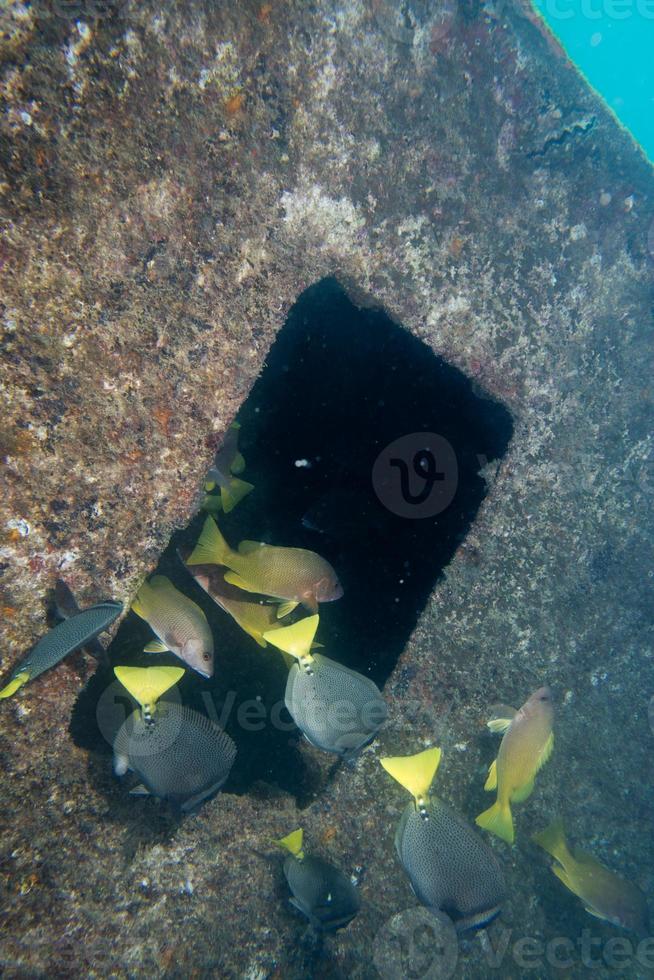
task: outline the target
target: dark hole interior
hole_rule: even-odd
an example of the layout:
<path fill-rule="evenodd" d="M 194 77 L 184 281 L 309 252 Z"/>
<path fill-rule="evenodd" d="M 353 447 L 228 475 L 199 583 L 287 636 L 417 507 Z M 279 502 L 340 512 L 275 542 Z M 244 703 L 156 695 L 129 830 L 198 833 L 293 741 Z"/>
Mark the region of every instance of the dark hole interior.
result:
<path fill-rule="evenodd" d="M 232 548 L 245 538 L 316 550 L 333 564 L 346 591 L 339 601 L 321 604 L 318 637 L 326 655 L 371 677 L 381 688 L 390 674 L 435 583 L 465 535 L 485 494 L 486 484 L 479 470 L 505 453 L 512 433 L 511 416 L 503 406 L 476 390 L 468 379 L 381 312 L 356 308 L 334 279 L 321 281 L 301 294 L 269 353 L 264 369 L 239 414 L 241 450 L 247 463 L 243 475 L 256 489 L 218 523 Z M 188 670 L 180 685 L 181 700 L 202 711 L 214 711 L 237 744 L 238 756 L 225 790 L 238 793 L 249 791 L 258 780 L 295 794 L 301 805 L 317 791 L 315 769 L 298 748 L 300 734 L 282 709 L 287 672 L 282 656 L 272 647 L 261 648 L 199 588 L 177 558 L 177 548 L 194 546 L 206 515 L 200 512 L 186 529 L 175 534 L 156 569 L 202 607 L 213 630 L 215 645 L 215 674 L 209 681 Z M 435 433 L 447 440 L 455 452 L 458 475 L 452 503 L 434 516 L 418 518 L 399 516 L 381 502 L 372 484 L 374 461 L 389 443 L 414 433 Z M 123 622 L 109 652 L 111 667 L 99 670 L 78 701 L 70 728 L 77 743 L 93 750 L 108 749 L 96 723 L 97 699 L 113 678 L 115 664 L 180 663 L 172 656 L 142 654 L 143 645 L 154 637 L 147 624 L 131 612 Z M 108 795 L 125 794 L 125 789 L 103 779 Z M 269 719 L 276 704 L 283 730 Z M 419 497 L 420 471 L 409 488 Z M 400 480 L 400 463 L 390 473 Z"/>

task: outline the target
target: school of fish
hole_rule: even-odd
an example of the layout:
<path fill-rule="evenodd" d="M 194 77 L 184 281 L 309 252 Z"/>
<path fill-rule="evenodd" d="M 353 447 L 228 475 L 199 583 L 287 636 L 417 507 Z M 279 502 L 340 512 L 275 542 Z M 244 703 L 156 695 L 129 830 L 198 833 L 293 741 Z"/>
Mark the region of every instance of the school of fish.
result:
<path fill-rule="evenodd" d="M 210 598 L 259 646 L 279 649 L 289 668 L 284 701 L 297 727 L 312 746 L 350 762 L 373 740 L 387 719 L 388 708 L 374 681 L 318 651 L 319 604 L 340 599 L 344 593 L 336 571 L 316 552 L 245 539 L 232 549 L 212 515 L 231 512 L 255 487 L 239 477 L 246 465 L 238 447 L 239 424 L 231 425 L 205 480 L 202 507 L 208 514 L 194 549 L 178 555 L 184 566 Z M 113 740 L 113 768 L 119 778 L 131 772 L 139 782 L 129 791 L 134 795 L 151 795 L 167 801 L 181 814 L 189 813 L 220 790 L 229 777 L 237 752 L 235 743 L 217 723 L 183 703 L 177 686 L 188 669 L 206 680 L 214 674 L 214 638 L 204 611 L 163 575 L 155 575 L 141 585 L 130 608 L 147 623 L 155 637 L 142 648 L 149 654 L 173 654 L 184 666 L 114 666 L 115 678 L 137 705 L 118 729 Z M 442 759 L 441 749 L 433 746 L 408 756 L 383 757 L 379 760 L 385 771 L 411 795 L 394 833 L 396 853 L 418 901 L 434 913 L 449 916 L 458 932 L 482 928 L 499 915 L 506 896 L 506 880 L 496 853 L 460 813 L 433 793 L 432 784 Z M 502 738 L 495 760 L 490 765 L 484 789 L 497 794 L 494 803 L 475 818 L 476 825 L 512 846 L 516 835 L 512 806 L 523 803 L 533 793 L 536 777 L 553 752 L 554 703 L 551 690 L 544 685 L 530 695 L 519 710 L 501 704 L 489 713 L 487 727 Z M 592 915 L 645 937 L 649 928 L 648 902 L 638 887 L 581 850 L 569 850 L 562 821 L 559 817 L 532 839 L 553 858 L 552 872 Z M 4 700 L 79 648 L 106 662 L 107 652 L 98 638 L 123 612 L 122 604 L 108 599 L 81 610 L 67 585 L 59 579 L 55 585 L 55 609 L 60 620 L 14 667 L 0 692 Z M 321 933 L 345 927 L 360 910 L 359 892 L 349 876 L 318 855 L 305 855 L 301 828 L 274 842 L 286 852 L 283 871 L 292 895 L 291 903 Z"/>

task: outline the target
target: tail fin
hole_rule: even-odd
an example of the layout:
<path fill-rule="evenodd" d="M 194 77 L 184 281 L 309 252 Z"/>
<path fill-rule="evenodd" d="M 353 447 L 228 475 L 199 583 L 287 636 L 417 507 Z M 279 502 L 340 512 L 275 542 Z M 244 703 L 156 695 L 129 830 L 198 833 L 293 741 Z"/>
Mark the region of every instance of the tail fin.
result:
<path fill-rule="evenodd" d="M 205 521 L 201 534 L 193 551 L 187 560 L 187 565 L 200 564 L 212 564 L 225 565 L 229 558 L 231 551 L 213 518 L 209 516 Z"/>
<path fill-rule="evenodd" d="M 319 622 L 318 614 L 304 618 L 291 626 L 278 628 L 267 631 L 263 635 L 264 640 L 269 643 L 299 660 L 308 661 L 312 659 L 310 651 Z"/>
<path fill-rule="evenodd" d="M 274 841 L 276 845 L 286 850 L 291 854 L 300 859 L 304 858 L 303 845 L 303 830 L 299 828 L 282 838 Z"/>
<path fill-rule="evenodd" d="M 512 814 L 508 803 L 502 805 L 498 799 L 489 809 L 480 814 L 475 821 L 477 825 L 493 833 L 511 845 L 514 841 L 514 830 Z"/>
<path fill-rule="evenodd" d="M 113 669 L 117 678 L 146 712 L 152 712 L 156 703 L 163 695 L 167 691 L 179 681 L 185 672 L 183 668 L 171 667 L 156 667 L 144 668 L 125 666 L 118 666 Z"/>
<path fill-rule="evenodd" d="M 561 818 L 557 818 L 546 828 L 542 831 L 532 836 L 532 840 L 546 851 L 561 864 L 564 864 L 565 860 L 571 856 L 566 842 L 564 826 Z"/>
<path fill-rule="evenodd" d="M 201 509 L 210 514 L 216 514 L 221 513 L 223 509 L 221 496 L 220 494 L 206 493 L 201 504 Z M 216 484 L 211 484 L 211 490 L 215 485 Z M 208 485 L 205 483 L 205 490 Z"/>
<path fill-rule="evenodd" d="M 390 775 L 412 794 L 417 801 L 427 797 L 431 784 L 439 766 L 441 758 L 441 748 L 434 747 L 414 755 L 405 757 L 388 757 L 380 759 L 382 765 Z"/>
<path fill-rule="evenodd" d="M 21 671 L 12 678 L 9 682 L 0 692 L 0 699 L 4 699 L 11 696 L 28 681 L 30 676 L 28 671 Z"/>
<path fill-rule="evenodd" d="M 220 495 L 223 509 L 226 514 L 232 511 L 241 500 L 254 489 L 254 485 L 236 477 L 232 477 L 229 481 L 228 485 L 221 487 Z"/>

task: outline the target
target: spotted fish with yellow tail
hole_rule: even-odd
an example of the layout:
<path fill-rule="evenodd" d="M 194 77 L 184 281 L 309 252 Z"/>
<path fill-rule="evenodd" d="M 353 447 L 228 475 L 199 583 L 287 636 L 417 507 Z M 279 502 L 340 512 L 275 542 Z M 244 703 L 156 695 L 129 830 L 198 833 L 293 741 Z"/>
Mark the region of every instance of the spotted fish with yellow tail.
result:
<path fill-rule="evenodd" d="M 360 905 L 359 895 L 350 878 L 332 864 L 317 856 L 305 855 L 303 848 L 303 832 L 301 828 L 274 842 L 288 852 L 283 868 L 286 879 L 293 896 L 290 900 L 291 904 L 306 916 L 318 931 L 334 931 L 347 925 L 359 911 Z"/>
<path fill-rule="evenodd" d="M 123 723 L 114 740 L 114 772 L 121 777 L 130 769 L 142 783 L 131 792 L 136 795 L 149 794 L 167 800 L 183 813 L 191 811 L 220 788 L 228 777 L 236 755 L 236 748 L 230 737 L 216 724 L 203 715 L 178 703 L 159 700 L 176 683 L 184 672 L 183 668 L 167 667 L 140 668 L 116 667 L 116 676 L 140 705 Z"/>
<path fill-rule="evenodd" d="M 343 589 L 332 566 L 319 555 L 307 549 L 279 547 L 253 541 L 241 541 L 236 552 L 230 548 L 212 517 L 207 517 L 202 532 L 195 548 L 188 559 L 187 564 L 213 564 L 225 566 L 228 570 L 224 576 L 225 580 L 243 590 L 285 600 L 279 610 L 280 618 L 301 603 L 311 612 L 317 612 L 319 603 L 337 600 L 343 595 Z"/>
<path fill-rule="evenodd" d="M 295 723 L 310 743 L 323 750 L 351 759 L 374 738 L 387 716 L 387 708 L 379 690 L 372 680 L 320 654 L 310 653 L 319 621 L 318 614 L 303 619 L 293 625 L 264 633 L 264 639 L 295 659 L 290 669 L 285 692 L 285 704 Z"/>
<path fill-rule="evenodd" d="M 549 758 L 553 747 L 553 706 L 551 690 L 547 687 L 542 687 L 532 694 L 522 707 L 510 717 L 511 708 L 499 712 L 505 717 L 494 717 L 487 723 L 490 730 L 496 732 L 505 732 L 496 760 L 491 764 L 484 788 L 489 791 L 497 790 L 496 803 L 476 818 L 476 823 L 512 845 L 515 835 L 510 803 L 522 802 L 532 793 L 536 774 Z"/>
<path fill-rule="evenodd" d="M 216 453 L 214 461 L 207 474 L 205 489 L 211 491 L 217 485 L 221 491 L 219 495 L 208 494 L 205 498 L 203 504 L 203 509 L 213 513 L 222 510 L 226 513 L 231 512 L 238 503 L 254 489 L 253 485 L 239 478 L 234 474 L 240 474 L 245 467 L 245 462 L 238 448 L 238 435 L 240 427 L 239 423 L 233 423 L 229 428 L 222 444 Z"/>
<path fill-rule="evenodd" d="M 214 657 L 213 637 L 205 614 L 197 604 L 174 587 L 167 577 L 155 574 L 148 582 L 143 582 L 130 608 L 148 623 L 159 639 L 147 644 L 144 650 L 149 653 L 171 652 L 204 677 L 208 678 L 213 675 Z"/>
<path fill-rule="evenodd" d="M 395 837 L 396 850 L 418 900 L 430 910 L 448 914 L 458 932 L 484 926 L 499 914 L 505 895 L 505 883 L 502 871 L 494 854 L 469 823 L 452 808 L 430 792 L 432 782 L 440 763 L 441 752 L 440 748 L 431 748 L 412 756 L 383 758 L 379 761 L 385 770 L 413 796 L 400 818 Z"/>
<path fill-rule="evenodd" d="M 69 654 L 82 647 L 111 625 L 123 610 L 122 603 L 114 601 L 105 601 L 78 612 L 59 623 L 36 643 L 30 652 L 14 667 L 8 682 L 0 691 L 0 699 L 9 698 L 22 686 L 57 664 Z"/>
<path fill-rule="evenodd" d="M 649 935 L 649 914 L 645 896 L 635 884 L 624 879 L 601 864 L 591 855 L 575 849 L 574 854 L 568 849 L 562 820 L 558 819 L 532 839 L 556 860 L 551 870 L 571 892 L 581 899 L 586 911 L 599 918 L 644 936 Z"/>

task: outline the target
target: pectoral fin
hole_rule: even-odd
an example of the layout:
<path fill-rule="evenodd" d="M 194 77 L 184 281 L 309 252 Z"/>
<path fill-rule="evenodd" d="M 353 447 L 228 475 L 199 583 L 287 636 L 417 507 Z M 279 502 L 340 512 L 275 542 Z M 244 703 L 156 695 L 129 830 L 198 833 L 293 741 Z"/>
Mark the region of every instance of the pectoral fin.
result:
<path fill-rule="evenodd" d="M 169 647 L 164 643 L 158 639 L 148 642 L 143 649 L 143 652 L 148 653 L 163 653 L 168 651 Z"/>
<path fill-rule="evenodd" d="M 502 733 L 506 731 L 517 713 L 516 709 L 510 706 L 503 704 L 495 704 L 490 707 L 487 726 L 492 733 Z"/>
<path fill-rule="evenodd" d="M 296 601 L 289 600 L 280 604 L 277 608 L 277 619 L 281 619 L 285 617 L 295 610 L 295 609 L 300 604 Z"/>
<path fill-rule="evenodd" d="M 225 581 L 245 591 L 254 593 L 259 592 L 259 589 L 255 588 L 248 583 L 236 572 L 229 571 L 224 574 Z"/>

